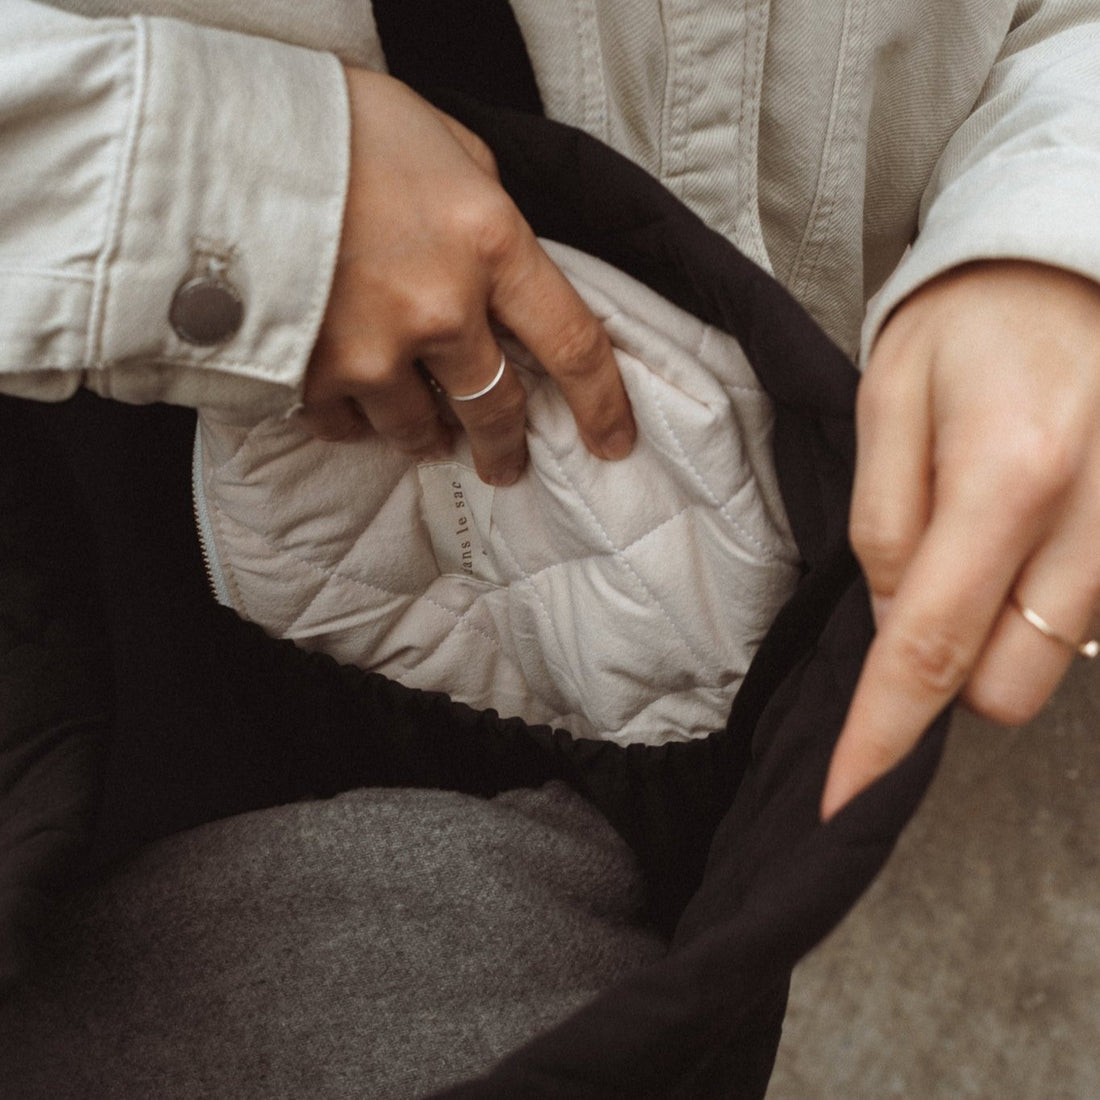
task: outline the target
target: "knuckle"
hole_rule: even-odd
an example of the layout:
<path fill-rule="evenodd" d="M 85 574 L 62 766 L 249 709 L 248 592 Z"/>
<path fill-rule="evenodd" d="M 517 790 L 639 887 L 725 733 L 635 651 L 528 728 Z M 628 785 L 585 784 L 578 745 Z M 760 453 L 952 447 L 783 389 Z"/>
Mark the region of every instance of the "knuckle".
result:
<path fill-rule="evenodd" d="M 496 179 L 499 175 L 497 161 L 495 155 L 485 141 L 471 131 L 465 129 L 464 138 L 466 147 L 470 156 L 481 169 Z"/>
<path fill-rule="evenodd" d="M 516 208 L 505 192 L 498 187 L 489 187 L 480 192 L 477 198 L 459 206 L 455 213 L 463 232 L 472 240 L 476 256 L 484 264 L 492 268 L 499 266 L 515 254 L 521 238 L 522 220 Z"/>
<path fill-rule="evenodd" d="M 559 380 L 578 378 L 588 373 L 605 349 L 606 336 L 602 327 L 595 319 L 582 317 L 570 321 L 563 325 L 558 334 L 554 358 L 556 368 L 554 372 Z"/>
<path fill-rule="evenodd" d="M 1037 453 L 1033 468 L 1038 493 L 1048 496 L 1060 495 L 1073 481 L 1080 465 L 1080 456 L 1077 450 L 1062 437 L 1056 433 L 1044 433 L 1037 446 L 1042 458 Z"/>
<path fill-rule="evenodd" d="M 483 139 L 452 116 L 436 108 L 432 108 L 456 141 L 479 168 L 493 176 L 497 175 L 496 157 Z"/>
<path fill-rule="evenodd" d="M 444 285 L 424 288 L 409 301 L 405 311 L 407 327 L 414 341 L 418 346 L 428 349 L 440 345 L 447 345 L 459 340 L 468 327 L 468 309 L 453 288 Z"/>
<path fill-rule="evenodd" d="M 970 656 L 963 639 L 946 627 L 907 628 L 897 640 L 897 654 L 903 670 L 911 679 L 917 689 L 934 696 L 947 698 L 955 694 L 966 681 L 971 663 Z"/>
<path fill-rule="evenodd" d="M 1018 433 L 1013 454 L 1015 473 L 1028 478 L 1038 493 L 1055 493 L 1068 484 L 1077 468 L 1079 459 L 1075 449 L 1061 432 L 1055 431 L 1046 425 L 1034 425 Z"/>
<path fill-rule="evenodd" d="M 995 448 L 991 443 L 988 462 L 989 476 L 994 482 L 998 491 L 1007 494 L 1022 514 L 1029 515 L 1044 508 L 1070 485 L 1080 466 L 1080 449 L 1051 424 L 1025 421 L 1015 425 L 1010 437 L 1006 439 L 1003 431 L 997 432 Z"/>

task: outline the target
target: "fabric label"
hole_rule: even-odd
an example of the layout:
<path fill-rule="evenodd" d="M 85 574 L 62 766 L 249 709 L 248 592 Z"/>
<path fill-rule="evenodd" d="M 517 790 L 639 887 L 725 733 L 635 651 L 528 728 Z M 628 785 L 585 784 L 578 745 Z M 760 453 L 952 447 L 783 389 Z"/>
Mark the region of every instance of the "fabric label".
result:
<path fill-rule="evenodd" d="M 463 576 L 494 584 L 502 584 L 502 579 L 489 554 L 491 513 L 494 489 L 479 479 L 474 469 L 457 463 L 430 463 L 417 466 L 423 501 L 423 514 L 438 565 L 443 574 Z"/>

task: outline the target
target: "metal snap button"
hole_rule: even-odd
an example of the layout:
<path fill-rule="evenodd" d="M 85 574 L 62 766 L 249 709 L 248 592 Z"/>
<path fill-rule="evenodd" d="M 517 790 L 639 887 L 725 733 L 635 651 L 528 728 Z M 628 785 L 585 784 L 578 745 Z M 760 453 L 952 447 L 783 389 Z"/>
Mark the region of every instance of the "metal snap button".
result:
<path fill-rule="evenodd" d="M 176 334 L 187 343 L 203 346 L 209 346 L 224 343 L 237 333 L 243 320 L 244 306 L 240 296 L 233 285 L 220 275 L 210 273 L 185 280 L 175 292 L 169 314 L 169 321 Z"/>

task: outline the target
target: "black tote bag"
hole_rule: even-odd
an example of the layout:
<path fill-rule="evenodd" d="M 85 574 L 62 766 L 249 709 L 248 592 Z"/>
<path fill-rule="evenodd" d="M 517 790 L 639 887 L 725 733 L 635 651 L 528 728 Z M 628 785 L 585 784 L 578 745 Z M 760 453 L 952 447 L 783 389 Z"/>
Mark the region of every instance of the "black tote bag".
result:
<path fill-rule="evenodd" d="M 390 69 L 482 136 L 497 157 L 503 183 L 537 234 L 571 245 L 618 267 L 690 313 L 735 335 L 775 406 L 774 452 L 780 488 L 804 566 L 801 581 L 761 645 L 723 729 L 700 741 L 625 749 L 464 707 L 274 641 L 213 603 L 207 590 L 191 509 L 189 456 L 195 416 L 189 410 L 117 406 L 85 394 L 57 407 L 0 401 L 0 502 L 5 514 L 2 654 L 0 668 L 0 965 L 11 976 L 26 964 L 25 941 L 50 894 L 146 841 L 215 818 L 360 785 L 423 785 L 483 794 L 564 778 L 593 801 L 634 847 L 648 882 L 654 917 L 672 938 L 667 959 L 606 992 L 585 1009 L 509 1056 L 486 1077 L 446 1092 L 453 1097 L 763 1096 L 774 1056 L 791 969 L 848 911 L 881 867 L 932 778 L 947 721 L 943 716 L 910 756 L 825 826 L 816 813 L 825 771 L 873 631 L 867 594 L 845 536 L 853 464 L 855 369 L 778 285 L 638 168 L 585 134 L 540 118 L 536 85 L 507 4 L 436 3 L 374 3 Z"/>

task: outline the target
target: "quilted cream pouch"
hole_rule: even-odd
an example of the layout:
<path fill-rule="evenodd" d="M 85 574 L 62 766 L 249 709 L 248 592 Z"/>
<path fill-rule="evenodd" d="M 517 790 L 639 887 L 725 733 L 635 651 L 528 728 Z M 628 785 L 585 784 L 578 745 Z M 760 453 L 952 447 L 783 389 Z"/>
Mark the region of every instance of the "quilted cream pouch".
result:
<path fill-rule="evenodd" d="M 196 442 L 195 489 L 201 532 L 219 598 L 270 632 L 418 688 L 442 691 L 472 706 L 563 728 L 578 736 L 650 744 L 705 735 L 723 726 L 752 655 L 798 578 L 799 560 L 775 482 L 771 449 L 772 408 L 736 340 L 681 310 L 617 269 L 563 245 L 543 243 L 610 334 L 638 426 L 639 440 L 630 458 L 611 464 L 586 451 L 562 394 L 522 347 L 503 341 L 527 391 L 529 466 L 516 485 L 496 490 L 478 481 L 463 437 L 449 461 L 416 464 L 373 435 L 337 444 L 312 439 L 291 417 L 243 429 L 202 413 Z"/>

